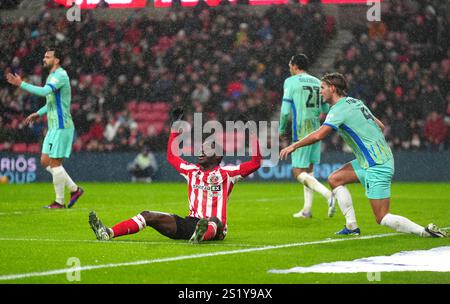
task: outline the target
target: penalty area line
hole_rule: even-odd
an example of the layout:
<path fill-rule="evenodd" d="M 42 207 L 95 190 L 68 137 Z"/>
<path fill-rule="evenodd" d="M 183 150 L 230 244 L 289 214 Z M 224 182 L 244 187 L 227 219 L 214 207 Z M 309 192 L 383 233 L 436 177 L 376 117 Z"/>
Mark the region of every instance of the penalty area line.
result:
<path fill-rule="evenodd" d="M 381 238 L 400 235 L 403 233 L 391 233 L 387 234 L 383 234 L 350 238 L 330 239 L 316 241 L 297 243 L 277 245 L 259 247 L 226 251 L 179 256 L 164 258 L 160 258 L 149 260 L 143 260 L 130 262 L 114 263 L 98 265 L 91 265 L 76 267 L 51 270 L 47 271 L 4 275 L 0 276 L 0 281 L 13 280 L 35 277 L 40 277 L 85 271 L 100 269 L 133 266 L 170 262 L 193 259 L 238 254 L 286 248 L 325 244 L 342 242 L 363 240 Z"/>

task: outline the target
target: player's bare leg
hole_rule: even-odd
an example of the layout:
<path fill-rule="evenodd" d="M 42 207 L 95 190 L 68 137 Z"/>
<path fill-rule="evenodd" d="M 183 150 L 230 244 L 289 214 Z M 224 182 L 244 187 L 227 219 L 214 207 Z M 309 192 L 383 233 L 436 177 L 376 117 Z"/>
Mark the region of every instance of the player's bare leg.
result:
<path fill-rule="evenodd" d="M 84 190 L 76 185 L 67 173 L 62 165 L 63 161 L 63 158 L 52 158 L 47 154 L 41 154 L 41 163 L 46 169 L 46 170 L 52 174 L 56 198 L 54 202 L 46 207 L 52 209 L 65 208 L 64 197 L 64 187 L 67 187 L 71 193 L 71 198 L 68 205 L 70 209 L 84 192 Z"/>
<path fill-rule="evenodd" d="M 312 206 L 314 191 L 319 193 L 326 198 L 329 207 L 328 212 L 328 216 L 331 217 L 335 214 L 335 202 L 331 191 L 318 181 L 313 175 L 314 168 L 312 163 L 308 168 L 293 168 L 293 174 L 294 178 L 304 185 L 304 206 L 302 210 L 292 216 L 299 218 L 312 218 Z"/>
<path fill-rule="evenodd" d="M 161 234 L 167 237 L 177 239 L 177 220 L 175 215 L 161 212 L 151 211 L 145 211 L 132 218 L 119 223 L 110 228 L 104 225 L 95 212 L 91 211 L 89 215 L 89 223 L 98 240 L 107 240 L 129 234 L 134 234 L 142 230 L 148 226 L 153 228 Z M 202 219 L 198 221 L 195 231 L 191 235 L 181 238 L 190 239 L 191 243 L 198 243 L 202 241 L 217 239 L 224 239 L 223 230 L 224 228 L 222 223 L 217 217 L 213 217 L 206 219 Z"/>
<path fill-rule="evenodd" d="M 386 198 L 384 199 L 370 199 L 371 206 L 376 219 L 377 223 L 388 227 L 393 229 L 399 232 L 407 233 L 411 233 L 419 236 L 426 237 L 447 237 L 447 233 L 432 223 L 425 227 L 421 226 L 402 216 L 396 215 L 389 212 L 390 206 L 390 198 Z"/>
<path fill-rule="evenodd" d="M 152 227 L 161 234 L 167 237 L 171 238 L 175 238 L 177 231 L 177 226 L 176 217 L 171 214 L 161 212 L 149 211 L 145 211 L 140 214 L 145 220 L 146 226 Z M 200 219 L 197 223 L 196 228 L 194 232 L 190 238 L 190 243 L 198 243 L 202 241 L 212 240 L 216 238 L 216 236 L 221 236 L 223 232 L 223 224 L 219 219 L 215 217 L 204 219 Z"/>
<path fill-rule="evenodd" d="M 153 228 L 163 235 L 170 238 L 174 237 L 177 231 L 176 218 L 172 215 L 167 213 L 151 211 L 145 211 L 140 214 L 145 220 L 146 225 Z"/>
<path fill-rule="evenodd" d="M 336 233 L 346 235 L 350 234 L 359 235 L 360 231 L 357 224 L 356 217 L 352 201 L 352 198 L 350 193 L 345 185 L 359 182 L 359 180 L 351 164 L 352 163 L 347 163 L 339 169 L 335 171 L 328 177 L 328 181 L 338 202 L 339 206 L 345 217 L 346 221 L 345 227 L 340 231 Z"/>

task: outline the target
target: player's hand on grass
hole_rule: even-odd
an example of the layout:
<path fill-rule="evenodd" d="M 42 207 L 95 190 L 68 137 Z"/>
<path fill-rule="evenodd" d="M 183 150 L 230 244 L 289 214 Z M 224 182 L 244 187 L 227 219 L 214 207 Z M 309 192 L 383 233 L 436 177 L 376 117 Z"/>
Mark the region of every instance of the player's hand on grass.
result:
<path fill-rule="evenodd" d="M 27 117 L 26 118 L 24 121 L 25 125 L 28 125 L 33 122 L 38 118 L 39 118 L 39 117 L 38 113 L 33 113 L 31 114 Z"/>
<path fill-rule="evenodd" d="M 287 159 L 288 155 L 292 153 L 295 149 L 293 145 L 291 145 L 285 148 L 280 151 L 280 159 L 283 160 Z"/>
<path fill-rule="evenodd" d="M 16 74 L 8 73 L 6 76 L 7 81 L 11 84 L 15 86 L 20 86 L 22 82 L 22 80 L 20 76 Z"/>

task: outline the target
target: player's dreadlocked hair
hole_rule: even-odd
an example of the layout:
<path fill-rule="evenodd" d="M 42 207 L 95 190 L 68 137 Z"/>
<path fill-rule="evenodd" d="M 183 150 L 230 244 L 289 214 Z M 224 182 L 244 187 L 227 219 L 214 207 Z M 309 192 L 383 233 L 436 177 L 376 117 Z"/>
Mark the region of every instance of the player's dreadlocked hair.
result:
<path fill-rule="evenodd" d="M 320 80 L 326 83 L 330 86 L 334 86 L 336 89 L 336 93 L 341 96 L 344 96 L 348 94 L 346 93 L 347 87 L 347 83 L 345 78 L 342 74 L 338 73 L 329 73 L 324 75 Z"/>

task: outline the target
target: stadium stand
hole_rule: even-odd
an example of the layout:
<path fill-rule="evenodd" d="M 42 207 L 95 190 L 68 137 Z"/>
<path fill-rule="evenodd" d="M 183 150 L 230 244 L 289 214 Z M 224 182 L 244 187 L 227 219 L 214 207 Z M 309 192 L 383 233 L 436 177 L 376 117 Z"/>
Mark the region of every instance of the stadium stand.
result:
<path fill-rule="evenodd" d="M 288 76 L 287 61 L 293 53 L 304 52 L 315 61 L 325 46 L 337 34 L 335 17 L 325 15 L 320 5 L 303 6 L 273 6 L 260 16 L 232 6 L 193 10 L 177 9 L 166 11 L 159 21 L 137 14 L 123 22 L 94 19 L 87 12 L 81 22 L 71 25 L 62 17 L 56 17 L 50 13 L 52 8 L 44 7 L 38 16 L 3 25 L 6 30 L 0 34 L 0 69 L 25 75 L 30 82 L 42 85 L 45 76 L 41 63 L 45 42 L 56 39 L 65 49 L 64 65 L 72 79 L 73 97 L 73 116 L 77 131 L 74 151 L 118 151 L 139 150 L 144 144 L 150 144 L 153 151 L 164 150 L 167 133 L 168 110 L 175 106 L 184 106 L 188 111 L 187 117 L 192 119 L 192 113 L 202 111 L 207 119 L 238 120 L 242 113 L 253 120 L 274 120 L 279 107 L 284 79 Z M 449 78 L 450 62 L 449 39 L 446 30 L 449 26 L 449 17 L 437 1 L 421 1 L 418 8 L 405 7 L 405 2 L 393 1 L 383 14 L 383 22 L 372 22 L 365 28 L 355 32 L 353 41 L 345 45 L 335 58 L 334 69 L 345 74 L 350 84 L 350 95 L 365 100 L 377 116 L 385 122 L 387 138 L 394 149 L 449 149 L 448 131 L 439 144 L 430 144 L 425 128 L 427 118 L 433 110 L 448 128 L 450 107 Z M 0 141 L 5 149 L 11 150 L 15 143 L 41 143 L 45 121 L 26 129 L 21 123 L 24 117 L 41 106 L 44 101 L 13 88 L 0 80 Z M 324 150 L 346 150 L 337 138 L 332 137 L 325 142 Z M 94 125 L 97 115 L 101 119 Z"/>
<path fill-rule="evenodd" d="M 448 125 L 444 119 L 450 108 L 450 42 L 448 31 L 450 20 L 446 10 L 440 6 L 445 3 L 437 1 L 420 1 L 418 8 L 410 7 L 406 1 L 392 1 L 386 4 L 386 8 L 381 22 L 369 22 L 366 28 L 355 30 L 353 41 L 343 47 L 335 58 L 334 69 L 346 75 L 350 88 L 349 95 L 366 101 L 376 116 L 387 124 L 385 134 L 391 146 L 396 150 L 441 150 L 449 148 Z M 328 148 L 344 149 L 335 137 L 326 141 Z M 439 127 L 432 127 L 437 123 Z M 434 133 L 429 131 L 438 129 Z"/>

